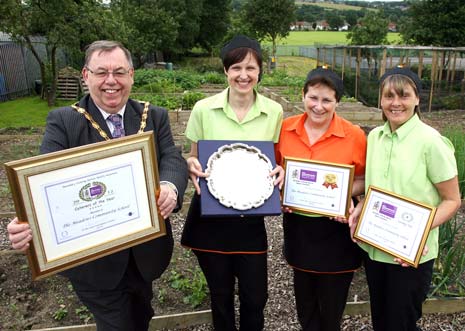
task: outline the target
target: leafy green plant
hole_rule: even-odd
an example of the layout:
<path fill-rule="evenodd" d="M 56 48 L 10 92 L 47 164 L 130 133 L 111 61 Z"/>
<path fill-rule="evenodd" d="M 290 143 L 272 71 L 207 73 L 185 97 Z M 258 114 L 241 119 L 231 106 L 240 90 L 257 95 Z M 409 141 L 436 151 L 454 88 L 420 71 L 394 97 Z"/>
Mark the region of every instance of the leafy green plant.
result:
<path fill-rule="evenodd" d="M 192 269 L 188 269 L 189 274 L 190 272 L 190 277 L 184 275 L 173 270 L 169 279 L 171 287 L 178 290 L 182 291 L 184 295 L 183 303 L 190 304 L 192 308 L 198 307 L 206 299 L 208 291 L 206 280 L 202 272 L 199 267 Z"/>
<path fill-rule="evenodd" d="M 461 105 L 462 96 L 460 95 L 450 95 L 441 98 L 440 101 L 442 108 L 447 109 L 452 109 L 450 110 L 456 109 L 460 109 Z"/>
<path fill-rule="evenodd" d="M 463 128 L 456 126 L 451 126 L 453 127 L 448 127 L 443 130 L 443 135 L 449 138 L 453 144 L 455 148 L 455 155 L 457 163 L 458 173 L 459 186 L 461 193 L 463 199 L 465 196 L 465 132 Z"/>
<path fill-rule="evenodd" d="M 463 296 L 465 292 L 464 275 L 465 277 L 465 238 L 463 234 L 463 223 L 456 217 L 440 226 L 439 234 L 439 257 L 436 259 L 432 278 L 433 289 L 430 295 L 451 296 Z"/>
<path fill-rule="evenodd" d="M 139 69 L 135 71 L 134 82 L 135 91 L 144 86 L 148 86 L 157 82 L 162 82 L 162 91 L 165 92 L 188 90 L 200 87 L 205 80 L 205 76 L 190 70 L 171 70 L 145 69 Z M 158 86 L 157 85 L 151 85 L 152 89 Z M 148 90 L 151 87 L 147 87 Z"/>
<path fill-rule="evenodd" d="M 202 84 L 225 84 L 226 82 L 225 75 L 222 73 L 211 71 L 207 72 L 205 72 L 202 79 Z"/>
<path fill-rule="evenodd" d="M 434 288 L 431 295 L 462 296 L 465 294 L 465 246 L 464 224 L 456 217 L 451 220 L 440 227 L 439 236 L 439 256 L 435 263 L 435 267 L 433 275 L 433 282 Z M 463 199 L 465 192 L 465 133 L 461 127 L 448 127 L 443 130 L 443 134 L 451 140 L 455 148 L 455 155 L 457 161 L 459 184 Z"/>
<path fill-rule="evenodd" d="M 87 324 L 92 318 L 93 316 L 91 312 L 89 311 L 87 307 L 83 305 L 75 309 L 75 312 L 76 314 L 79 318 L 81 320 L 85 323 Z"/>
<path fill-rule="evenodd" d="M 343 96 L 342 95 L 341 102 L 346 102 L 355 103 L 359 101 L 354 97 L 351 97 Z"/>
<path fill-rule="evenodd" d="M 299 77 L 289 76 L 284 70 L 278 69 L 268 74 L 264 74 L 262 80 L 261 84 L 265 86 L 294 86 L 302 88 L 305 80 L 305 78 Z"/>
<path fill-rule="evenodd" d="M 195 103 L 200 100 L 206 97 L 205 93 L 199 92 L 189 91 L 185 91 L 182 96 L 182 109 L 192 109 Z"/>
<path fill-rule="evenodd" d="M 53 312 L 52 316 L 54 320 L 59 321 L 63 319 L 68 315 L 68 311 L 65 304 L 60 304 L 58 309 L 54 312 Z"/>
<path fill-rule="evenodd" d="M 166 295 L 167 293 L 166 289 L 161 289 L 158 291 L 157 298 L 158 302 L 162 304 L 163 303 L 164 303 L 166 299 Z"/>

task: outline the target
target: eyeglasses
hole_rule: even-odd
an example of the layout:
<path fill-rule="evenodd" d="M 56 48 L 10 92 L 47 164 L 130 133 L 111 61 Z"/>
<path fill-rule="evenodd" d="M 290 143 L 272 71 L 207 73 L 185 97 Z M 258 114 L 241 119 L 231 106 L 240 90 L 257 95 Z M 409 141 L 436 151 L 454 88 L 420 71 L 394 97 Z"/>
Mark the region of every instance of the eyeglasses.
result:
<path fill-rule="evenodd" d="M 107 78 L 111 73 L 115 79 L 119 79 L 126 78 L 128 74 L 132 69 L 119 69 L 115 71 L 111 71 L 104 69 L 100 69 L 93 71 L 88 66 L 84 67 L 97 78 L 99 79 L 103 79 Z"/>

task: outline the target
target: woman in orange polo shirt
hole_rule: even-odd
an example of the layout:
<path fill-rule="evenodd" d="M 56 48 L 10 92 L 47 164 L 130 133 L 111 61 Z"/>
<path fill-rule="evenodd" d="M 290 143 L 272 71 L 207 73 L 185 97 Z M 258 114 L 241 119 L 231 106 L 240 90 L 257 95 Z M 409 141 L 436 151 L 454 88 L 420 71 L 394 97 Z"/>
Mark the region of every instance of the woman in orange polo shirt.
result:
<path fill-rule="evenodd" d="M 320 215 L 292 212 L 286 209 L 283 215 L 284 243 L 284 255 L 289 265 L 294 269 L 294 288 L 298 319 L 304 331 L 340 331 L 340 322 L 346 303 L 349 287 L 355 270 L 360 267 L 361 259 L 359 248 L 351 241 L 349 228 L 345 219 L 339 218 L 334 219 Z M 323 68 L 317 68 L 308 74 L 303 90 L 304 113 L 284 119 L 279 141 L 276 147 L 276 157 L 278 164 L 283 165 L 285 156 L 336 163 L 354 165 L 355 169 L 355 176 L 352 193 L 353 198 L 364 193 L 364 179 L 366 148 L 366 138 L 363 130 L 337 115 L 336 108 L 343 93 L 343 82 L 333 71 Z"/>

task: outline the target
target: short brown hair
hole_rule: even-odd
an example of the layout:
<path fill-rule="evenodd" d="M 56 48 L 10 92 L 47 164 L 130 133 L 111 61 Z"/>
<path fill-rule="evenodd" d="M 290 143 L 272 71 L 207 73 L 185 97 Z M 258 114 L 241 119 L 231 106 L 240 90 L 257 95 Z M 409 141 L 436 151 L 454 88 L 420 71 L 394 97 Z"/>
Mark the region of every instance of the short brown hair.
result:
<path fill-rule="evenodd" d="M 87 66 L 92 55 L 96 52 L 99 54 L 103 52 L 109 52 L 117 48 L 121 49 L 124 53 L 129 64 L 130 68 L 133 68 L 132 56 L 128 49 L 124 47 L 121 43 L 116 41 L 103 40 L 99 40 L 92 43 L 86 47 L 85 60 L 85 66 Z"/>

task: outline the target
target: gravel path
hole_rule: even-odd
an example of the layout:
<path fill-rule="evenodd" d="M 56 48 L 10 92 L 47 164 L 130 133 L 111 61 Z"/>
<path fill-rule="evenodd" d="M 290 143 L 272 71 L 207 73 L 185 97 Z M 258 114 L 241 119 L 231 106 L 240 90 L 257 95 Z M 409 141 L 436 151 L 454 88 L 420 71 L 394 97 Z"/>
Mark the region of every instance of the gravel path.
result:
<path fill-rule="evenodd" d="M 282 256 L 282 224 L 281 217 L 268 217 L 266 223 L 268 235 L 269 251 L 268 261 L 269 291 L 269 299 L 267 303 L 265 314 L 265 330 L 272 331 L 295 331 L 300 329 L 295 313 L 292 279 L 292 273 Z M 465 331 L 465 312 L 457 314 L 433 314 L 425 315 L 420 322 L 423 331 Z M 357 315 L 355 316 L 344 316 L 340 330 L 353 331 L 372 331 L 370 315 Z M 349 294 L 348 301 L 354 301 L 355 295 L 358 300 L 368 300 L 368 296 L 366 287 L 360 285 L 364 278 L 363 272 L 359 272 L 354 278 L 359 285 L 355 292 L 353 287 Z M 210 331 L 214 329 L 209 325 L 199 325 L 193 327 L 182 329 L 175 329 L 178 331 Z M 182 228 L 183 219 L 179 219 L 173 223 L 174 235 L 178 241 Z"/>
<path fill-rule="evenodd" d="M 272 331 L 292 331 L 300 329 L 295 314 L 292 284 L 292 274 L 290 269 L 282 258 L 281 248 L 282 244 L 282 228 L 281 217 L 269 217 L 266 222 L 270 250 L 269 255 L 268 273 L 269 277 L 269 299 L 266 307 L 265 316 L 265 330 Z M 465 331 L 465 312 L 454 314 L 428 314 L 423 317 L 420 324 L 424 331 Z M 356 316 L 344 316 L 342 323 L 341 330 L 354 331 L 372 331 L 370 315 L 358 315 Z M 357 283 L 353 287 L 349 295 L 349 301 L 354 301 L 355 298 L 359 300 L 367 300 L 366 287 L 362 286 L 364 277 L 362 272 L 358 272 L 355 279 Z M 0 249 L 9 249 L 9 246 L 6 233 L 6 225 L 8 222 L 8 218 L 0 217 Z M 184 221 L 183 217 L 177 215 L 172 221 L 174 237 L 178 244 Z M 212 325 L 199 325 L 188 328 L 163 331 L 213 331 Z"/>

